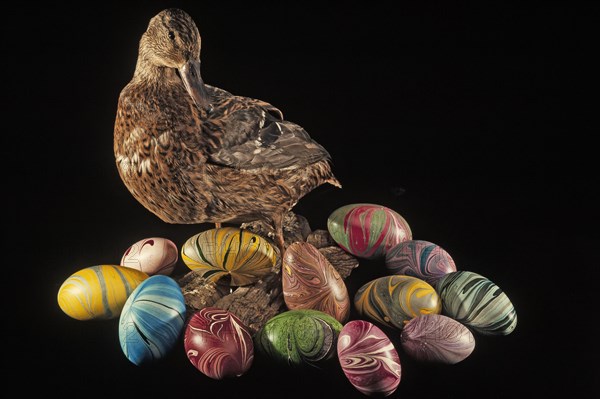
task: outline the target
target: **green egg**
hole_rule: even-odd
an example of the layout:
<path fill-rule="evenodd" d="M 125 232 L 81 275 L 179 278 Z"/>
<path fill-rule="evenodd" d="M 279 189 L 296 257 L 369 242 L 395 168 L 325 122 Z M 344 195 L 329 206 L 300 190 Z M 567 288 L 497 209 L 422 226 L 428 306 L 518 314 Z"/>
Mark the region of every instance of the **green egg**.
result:
<path fill-rule="evenodd" d="M 257 334 L 255 340 L 259 353 L 277 362 L 296 367 L 310 366 L 317 367 L 336 356 L 337 340 L 343 326 L 339 321 L 324 312 L 308 309 L 299 309 L 283 312 L 270 319 Z"/>

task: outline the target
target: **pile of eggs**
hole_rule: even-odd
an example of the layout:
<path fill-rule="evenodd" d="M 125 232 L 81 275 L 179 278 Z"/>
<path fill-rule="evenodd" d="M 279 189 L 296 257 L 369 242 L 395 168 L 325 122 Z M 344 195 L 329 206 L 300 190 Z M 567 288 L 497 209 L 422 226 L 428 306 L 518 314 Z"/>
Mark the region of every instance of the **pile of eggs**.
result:
<path fill-rule="evenodd" d="M 395 211 L 381 205 L 358 203 L 340 207 L 330 214 L 326 224 L 330 236 L 345 251 L 358 258 L 383 261 L 387 275 L 362 284 L 351 299 L 343 279 L 320 251 L 308 242 L 295 242 L 288 247 L 282 257 L 281 277 L 283 297 L 287 310 L 270 319 L 254 336 L 239 318 L 229 311 L 209 306 L 186 318 L 185 301 L 178 283 L 170 276 L 178 260 L 178 247 L 169 239 L 154 237 L 138 241 L 126 250 L 119 265 L 96 265 L 77 271 L 64 281 L 58 292 L 58 305 L 68 316 L 80 320 L 119 318 L 118 335 L 123 354 L 134 364 L 141 365 L 159 360 L 172 350 L 183 334 L 183 347 L 191 364 L 209 378 L 220 379 L 243 376 L 250 368 L 256 351 L 270 360 L 290 366 L 321 366 L 336 358 L 348 381 L 364 395 L 388 396 L 398 389 L 401 378 L 401 365 L 398 351 L 384 330 L 398 332 L 403 352 L 418 361 L 454 364 L 466 359 L 475 349 L 475 334 L 492 335 L 508 335 L 516 328 L 517 319 L 514 307 L 504 292 L 489 279 L 472 271 L 458 270 L 451 256 L 441 247 L 431 242 L 413 239 L 411 230 L 405 219 Z M 210 281 L 228 282 L 232 287 L 252 284 L 272 272 L 276 262 L 275 252 L 269 241 L 251 231 L 230 227 L 209 229 L 191 237 L 181 246 L 181 258 L 188 268 Z M 352 305 L 361 319 L 349 321 Z"/>

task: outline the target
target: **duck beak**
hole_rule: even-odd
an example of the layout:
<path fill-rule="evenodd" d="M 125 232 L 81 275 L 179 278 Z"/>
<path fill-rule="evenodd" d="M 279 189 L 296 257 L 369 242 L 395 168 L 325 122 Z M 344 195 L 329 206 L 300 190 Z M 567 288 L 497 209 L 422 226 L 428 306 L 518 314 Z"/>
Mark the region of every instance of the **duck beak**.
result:
<path fill-rule="evenodd" d="M 197 60 L 190 60 L 178 69 L 183 82 L 186 89 L 196 105 L 200 108 L 209 109 L 210 107 L 209 95 L 200 74 L 200 62 Z"/>

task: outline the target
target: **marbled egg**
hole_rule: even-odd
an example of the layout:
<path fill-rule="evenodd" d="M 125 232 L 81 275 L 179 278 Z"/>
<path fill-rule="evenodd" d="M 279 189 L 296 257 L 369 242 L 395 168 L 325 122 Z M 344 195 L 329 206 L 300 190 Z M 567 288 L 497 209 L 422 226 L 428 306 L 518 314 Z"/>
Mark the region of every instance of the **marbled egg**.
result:
<path fill-rule="evenodd" d="M 312 309 L 322 311 L 332 316 L 343 324 L 348 320 L 350 312 L 350 300 L 346 286 L 340 275 L 319 250 L 311 244 L 306 242 L 294 242 L 286 250 L 283 258 L 282 279 L 283 296 L 288 309 Z"/>
<path fill-rule="evenodd" d="M 385 259 L 385 263 L 387 268 L 391 273 L 401 275 L 407 275 L 419 278 L 433 285 L 444 275 L 457 270 L 455 263 L 447 251 L 435 244 L 427 241 L 419 240 L 409 240 L 400 243 L 391 248 L 386 254 Z"/>
<path fill-rule="evenodd" d="M 185 331 L 184 340 L 184 348 L 191 363 L 201 372 L 211 378 L 219 380 L 230 377 L 242 376 L 251 366 L 254 358 L 254 347 L 251 333 L 238 317 L 231 312 L 213 307 L 206 307 L 195 313 L 189 321 Z"/>
<path fill-rule="evenodd" d="M 400 359 L 394 345 L 383 331 L 370 322 L 362 320 L 353 320 L 344 325 L 339 336 L 337 346 L 338 359 L 342 369 L 351 384 L 363 394 L 371 396 L 388 396 L 395 392 L 401 380 L 401 368 Z"/>
<path fill-rule="evenodd" d="M 442 305 L 441 300 L 433 287 L 423 280 L 410 276 L 393 275 L 378 278 L 367 283 L 360 287 L 356 293 L 354 299 L 355 308 L 359 314 L 384 325 L 401 329 L 407 321 L 419 315 L 432 313 L 440 314 Z"/>
<path fill-rule="evenodd" d="M 121 348 L 126 357 L 134 364 L 141 365 L 153 362 L 164 358 L 176 344 L 184 325 L 186 310 L 184 299 L 181 289 L 175 280 L 170 277 L 162 275 L 156 275 L 150 277 L 139 285 L 129 297 L 126 302 L 120 317 L 118 331 Z"/>
<path fill-rule="evenodd" d="M 342 324 L 329 315 L 321 311 L 306 309 L 290 310 L 281 313 L 268 320 L 255 337 L 255 347 L 266 357 L 277 362 L 291 366 L 300 367 L 309 365 L 318 368 L 323 363 L 335 357 L 338 336 L 342 328 Z"/>
<path fill-rule="evenodd" d="M 63 312 L 72 318 L 80 320 L 101 319 L 111 319 L 119 316 L 129 296 L 140 283 L 149 277 L 146 273 L 118 265 L 98 265 L 85 268 L 78 271 L 65 280 L 59 289 L 57 297 L 58 303 Z"/>
<path fill-rule="evenodd" d="M 436 363 L 455 364 L 467 358 L 473 351 L 475 347 L 475 340 L 473 335 L 469 329 L 459 322 L 447 316 L 439 314 L 426 314 L 411 319 L 405 326 L 401 333 L 401 344 L 404 351 L 412 357 L 420 361 Z"/>
<path fill-rule="evenodd" d="M 515 308 L 507 296 L 498 286 L 488 279 L 476 273 L 468 271 L 458 271 L 447 274 L 438 281 L 436 289 L 440 296 L 443 304 L 443 313 L 484 335 L 508 335 L 516 328 L 517 318 Z"/>
<path fill-rule="evenodd" d="M 271 244 L 264 238 L 247 230 L 230 227 L 224 227 L 208 230 L 195 235 L 187 240 L 182 249 L 182 259 L 188 267 L 210 281 L 217 281 L 226 276 L 230 278 L 230 286 L 241 286 L 251 284 L 263 277 L 271 271 L 276 261 L 275 251 Z"/>
<path fill-rule="evenodd" d="M 170 275 L 173 271 L 176 265 L 178 258 L 178 250 L 176 246 L 172 241 L 165 238 L 157 237 L 152 237 L 140 240 L 133 244 L 127 249 L 122 257 L 120 264 L 127 267 L 142 271 L 150 275 L 160 274 L 165 275 Z"/>
<path fill-rule="evenodd" d="M 382 258 L 390 248 L 401 242 L 412 239 L 412 232 L 406 220 L 394 210 L 380 205 L 364 203 L 357 203 L 340 207 L 330 214 L 327 221 L 327 225 L 329 233 L 339 246 L 351 254 L 361 258 L 370 259 Z"/>

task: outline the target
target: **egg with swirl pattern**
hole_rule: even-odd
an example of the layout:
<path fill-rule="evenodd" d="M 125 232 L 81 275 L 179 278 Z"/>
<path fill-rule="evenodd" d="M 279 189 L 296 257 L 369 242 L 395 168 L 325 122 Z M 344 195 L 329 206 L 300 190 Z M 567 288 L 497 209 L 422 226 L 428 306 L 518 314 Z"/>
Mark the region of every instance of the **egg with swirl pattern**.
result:
<path fill-rule="evenodd" d="M 411 319 L 405 326 L 401 333 L 401 345 L 404 351 L 412 357 L 420 361 L 434 363 L 455 364 L 467 358 L 473 351 L 475 347 L 475 340 L 471 331 L 465 326 L 459 322 L 447 316 L 439 314 L 426 314 Z"/>
<path fill-rule="evenodd" d="M 255 336 L 255 346 L 262 355 L 278 363 L 293 367 L 304 367 L 309 366 L 320 368 L 336 357 L 336 347 L 339 334 L 342 328 L 342 324 L 326 313 L 310 309 L 287 310 L 269 319 Z"/>
<path fill-rule="evenodd" d="M 482 275 L 469 271 L 456 271 L 448 274 L 441 278 L 436 285 L 436 289 L 440 296 L 443 304 L 443 313 L 448 316 L 462 323 L 483 335 L 508 335 L 516 328 L 517 320 L 516 310 L 507 295 L 494 283 Z"/>
<path fill-rule="evenodd" d="M 456 264 L 448 252 L 438 245 L 424 240 L 409 240 L 400 243 L 393 247 L 386 253 L 385 260 L 385 264 L 387 268 L 391 273 L 401 275 L 407 275 L 419 278 L 433 285 L 443 276 L 450 272 L 457 271 Z"/>
<path fill-rule="evenodd" d="M 184 339 L 184 349 L 189 360 L 200 372 L 213 379 L 219 380 L 231 377 L 239 377 L 248 371 L 254 360 L 254 347 L 251 333 L 241 320 L 231 312 L 214 307 L 206 307 L 195 313 L 190 319 L 185 330 Z"/>
<path fill-rule="evenodd" d="M 327 219 L 327 228 L 332 238 L 344 250 L 355 256 L 366 259 L 379 259 L 385 256 L 389 249 L 401 242 L 412 239 L 412 232 L 406 220 L 397 212 L 387 207 L 375 204 L 363 203 L 356 203 L 343 206 L 333 211 Z"/>
<path fill-rule="evenodd" d="M 317 248 L 308 242 L 294 242 L 286 250 L 283 257 L 282 280 L 282 288 L 284 300 L 288 309 L 312 309 L 322 311 L 332 316 L 341 323 L 345 323 L 348 319 L 350 314 L 350 300 L 345 283 L 337 271 Z"/>
<path fill-rule="evenodd" d="M 142 271 L 151 276 L 157 274 L 170 275 L 173 271 L 176 265 L 178 258 L 178 250 L 175 244 L 171 240 L 160 237 L 151 237 L 137 241 L 128 248 L 123 255 L 120 263 L 121 265 Z"/>
<path fill-rule="evenodd" d="M 437 314 L 441 312 L 442 303 L 435 289 L 425 281 L 411 276 L 394 275 L 377 278 L 365 284 L 357 290 L 354 299 L 355 308 L 360 315 L 386 326 L 401 330 L 410 319 L 423 314 Z"/>
<path fill-rule="evenodd" d="M 232 286 L 242 286 L 252 284 L 269 273 L 275 264 L 276 260 L 274 248 L 266 239 L 248 230 L 231 227 L 222 227 L 204 231 L 189 238 L 182 247 L 182 259 L 189 268 L 208 280 L 213 282 L 228 283 Z"/>
<path fill-rule="evenodd" d="M 153 275 L 140 284 L 128 298 L 123 308 L 119 321 L 118 332 L 121 349 L 128 360 L 139 366 L 155 362 L 165 357 L 173 348 L 178 340 L 184 325 L 186 310 L 183 294 L 180 287 L 173 278 L 162 275 Z"/>
<path fill-rule="evenodd" d="M 79 320 L 106 319 L 111 319 L 119 317 L 127 299 L 140 283 L 149 277 L 146 273 L 119 265 L 96 265 L 79 270 L 65 280 L 59 289 L 57 297 L 59 306 L 63 312 L 72 318 Z"/>
<path fill-rule="evenodd" d="M 344 373 L 351 384 L 362 393 L 369 396 L 389 396 L 398 388 L 401 378 L 401 367 L 399 355 L 393 344 L 384 332 L 372 323 L 362 320 L 353 320 L 344 325 L 339 336 L 337 346 L 338 359 Z"/>

